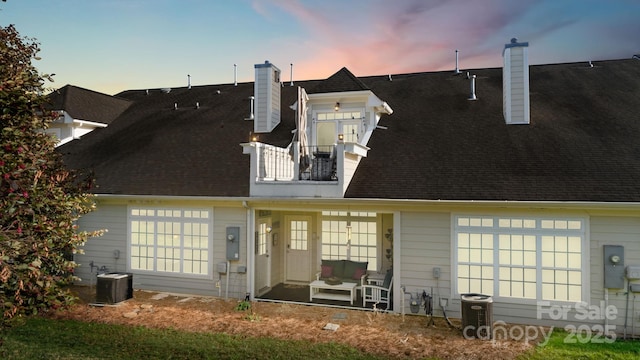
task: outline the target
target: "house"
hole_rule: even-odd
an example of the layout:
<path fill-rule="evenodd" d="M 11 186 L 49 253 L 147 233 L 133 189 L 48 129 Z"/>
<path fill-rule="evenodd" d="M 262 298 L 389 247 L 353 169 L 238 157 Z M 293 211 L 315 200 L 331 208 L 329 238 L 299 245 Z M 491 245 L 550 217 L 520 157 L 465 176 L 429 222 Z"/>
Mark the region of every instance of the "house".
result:
<path fill-rule="evenodd" d="M 92 168 L 97 178 L 97 210 L 81 219 L 81 228 L 109 230 L 103 237 L 86 242 L 85 253 L 76 255 L 78 277 L 93 285 L 97 269 L 133 273 L 134 288 L 237 298 L 261 296 L 280 284 L 306 285 L 314 280 L 322 259 L 346 259 L 367 262 L 370 274 L 393 271 L 393 311 L 400 313 L 413 294 L 424 291 L 435 296 L 436 315 L 444 314 L 438 305 L 446 303 L 448 316 L 461 317 L 461 294 L 476 293 L 492 295 L 493 319 L 513 323 L 559 326 L 585 324 L 620 332 L 640 321 L 635 314 L 627 315 L 636 299 L 625 290 L 639 276 L 632 265 L 640 265 L 640 73 L 640 60 L 628 59 L 529 66 L 527 58 L 528 44 L 512 41 L 503 48 L 505 67 L 357 77 L 344 67 L 325 80 L 283 81 L 279 67 L 268 62 L 255 65 L 256 82 L 128 91 L 116 95 L 131 104 L 109 124 L 59 148 L 71 168 Z M 610 307 L 618 312 L 601 316 Z"/>
<path fill-rule="evenodd" d="M 49 102 L 48 106 L 49 110 L 56 111 L 59 115 L 45 132 L 51 134 L 59 140 L 57 147 L 74 139 L 77 139 L 95 129 L 106 127 L 124 111 L 129 107 L 130 102 L 127 100 L 71 85 L 65 85 L 65 86 L 52 92 L 48 96 Z"/>

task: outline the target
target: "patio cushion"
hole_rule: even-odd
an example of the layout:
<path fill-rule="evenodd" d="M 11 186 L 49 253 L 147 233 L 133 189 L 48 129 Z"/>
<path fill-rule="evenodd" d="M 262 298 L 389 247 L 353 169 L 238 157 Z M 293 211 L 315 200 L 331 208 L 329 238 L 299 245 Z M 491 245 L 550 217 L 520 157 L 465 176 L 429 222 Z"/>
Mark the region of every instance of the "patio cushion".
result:
<path fill-rule="evenodd" d="M 321 277 L 324 278 L 328 278 L 333 276 L 333 266 L 327 265 L 321 265 Z"/>
<path fill-rule="evenodd" d="M 332 276 L 340 278 L 344 278 L 344 260 L 324 260 L 323 258 L 321 265 L 329 266 L 333 267 Z"/>
<path fill-rule="evenodd" d="M 355 278 L 354 275 L 357 269 L 362 269 L 366 270 L 368 266 L 368 262 L 367 262 L 345 261 L 343 277 L 348 278 Z M 360 278 L 359 276 L 358 279 Z"/>
<path fill-rule="evenodd" d="M 367 270 L 362 268 L 357 268 L 354 273 L 351 279 L 360 280 L 362 276 L 366 273 Z"/>
<path fill-rule="evenodd" d="M 393 272 L 392 270 L 388 270 L 385 276 L 382 286 L 384 288 L 388 288 L 391 282 L 391 280 L 393 276 Z"/>

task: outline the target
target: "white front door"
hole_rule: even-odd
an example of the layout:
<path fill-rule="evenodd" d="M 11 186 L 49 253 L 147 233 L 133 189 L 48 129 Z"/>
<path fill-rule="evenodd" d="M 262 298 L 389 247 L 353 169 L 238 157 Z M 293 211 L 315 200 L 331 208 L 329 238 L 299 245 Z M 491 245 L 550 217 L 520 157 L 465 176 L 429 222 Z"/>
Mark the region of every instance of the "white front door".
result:
<path fill-rule="evenodd" d="M 286 226 L 286 281 L 293 281 L 309 282 L 311 279 L 310 242 L 311 218 L 307 216 L 285 216 Z"/>
<path fill-rule="evenodd" d="M 271 243 L 270 239 L 271 235 L 271 227 L 270 220 L 260 220 L 257 231 L 256 242 L 255 288 L 258 296 L 260 296 L 267 292 L 270 288 L 270 280 L 271 260 L 270 256 L 271 248 Z"/>

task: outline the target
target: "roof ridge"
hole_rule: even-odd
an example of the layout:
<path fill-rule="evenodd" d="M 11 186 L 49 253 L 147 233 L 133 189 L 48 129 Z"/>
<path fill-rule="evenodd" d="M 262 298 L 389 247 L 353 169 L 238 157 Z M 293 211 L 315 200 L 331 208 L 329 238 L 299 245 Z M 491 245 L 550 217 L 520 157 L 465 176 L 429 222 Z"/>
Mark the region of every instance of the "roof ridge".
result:
<path fill-rule="evenodd" d="M 311 89 L 310 93 L 321 93 L 342 92 L 355 91 L 370 90 L 370 88 L 350 71 L 346 67 L 342 67 L 341 69 L 326 79 L 322 81 L 313 88 Z"/>

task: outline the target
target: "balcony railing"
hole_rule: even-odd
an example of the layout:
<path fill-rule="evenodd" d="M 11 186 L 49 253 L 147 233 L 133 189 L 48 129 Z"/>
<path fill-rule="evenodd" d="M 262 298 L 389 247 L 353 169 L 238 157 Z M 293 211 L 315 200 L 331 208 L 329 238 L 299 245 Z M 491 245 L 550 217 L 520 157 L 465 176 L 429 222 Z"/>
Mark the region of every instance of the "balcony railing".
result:
<path fill-rule="evenodd" d="M 294 179 L 294 161 L 287 148 L 282 148 L 266 144 L 260 143 L 257 149 L 258 159 L 258 180 L 273 180 L 290 181 Z"/>
<path fill-rule="evenodd" d="M 336 181 L 336 146 L 311 146 L 307 147 L 308 152 L 308 166 L 306 166 L 305 161 L 298 161 L 296 154 L 291 149 L 285 148 L 281 148 L 266 144 L 259 144 L 257 149 L 258 169 L 258 181 Z"/>

